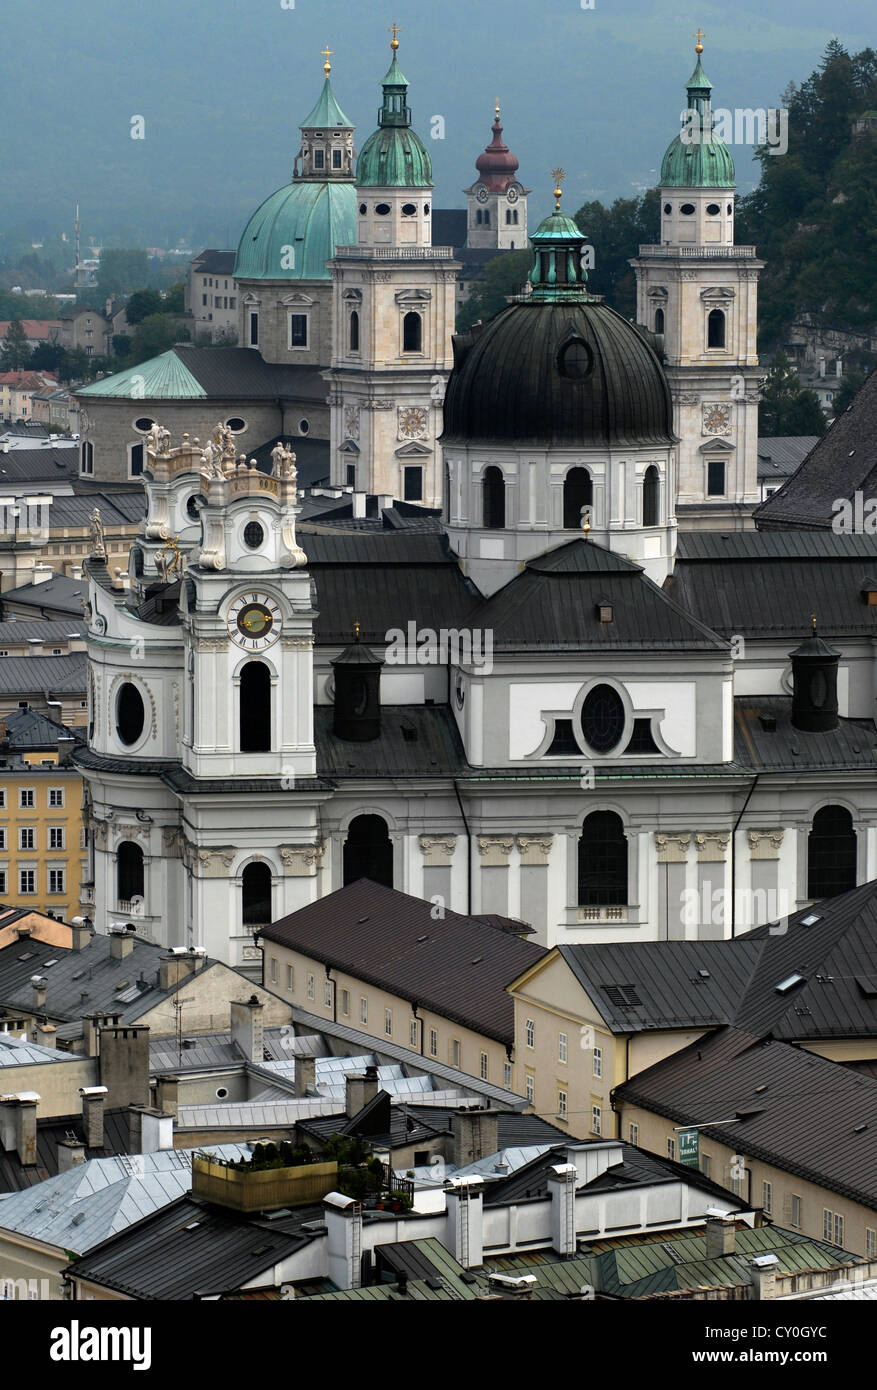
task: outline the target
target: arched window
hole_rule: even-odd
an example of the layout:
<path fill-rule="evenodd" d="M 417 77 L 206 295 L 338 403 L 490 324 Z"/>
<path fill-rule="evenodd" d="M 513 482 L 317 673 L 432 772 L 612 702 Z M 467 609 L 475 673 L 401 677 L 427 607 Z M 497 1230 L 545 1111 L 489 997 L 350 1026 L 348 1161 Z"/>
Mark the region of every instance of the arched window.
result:
<path fill-rule="evenodd" d="M 82 441 L 80 448 L 80 470 L 82 474 L 93 474 L 93 444 L 89 441 Z"/>
<path fill-rule="evenodd" d="M 359 315 L 357 310 L 353 310 L 350 315 L 349 328 L 349 347 L 351 352 L 355 352 L 359 351 L 360 342 L 359 329 Z"/>
<path fill-rule="evenodd" d="M 585 818 L 578 846 L 578 901 L 580 905 L 619 906 L 628 902 L 628 847 L 621 819 L 616 813 L 609 811 L 596 811 Z"/>
<path fill-rule="evenodd" d="M 658 308 L 655 312 L 655 325 L 654 330 L 656 334 L 663 335 L 665 330 L 664 326 L 665 322 L 664 308 Z"/>
<path fill-rule="evenodd" d="M 242 876 L 242 922 L 245 927 L 263 926 L 272 923 L 272 913 L 271 871 L 269 865 L 263 862 L 250 863 L 244 868 Z"/>
<path fill-rule="evenodd" d="M 142 847 L 131 841 L 123 841 L 119 846 L 117 852 L 117 900 L 129 902 L 136 896 L 144 896 L 144 859 Z"/>
<path fill-rule="evenodd" d="M 659 525 L 660 509 L 660 478 L 658 470 L 654 465 L 650 465 L 645 472 L 643 483 L 643 527 L 652 527 Z"/>
<path fill-rule="evenodd" d="M 505 525 L 505 487 L 503 474 L 499 467 L 489 466 L 484 472 L 482 485 L 483 499 L 483 527 L 493 529 L 503 529 Z"/>
<path fill-rule="evenodd" d="M 403 352 L 422 352 L 422 319 L 419 313 L 411 311 L 404 315 L 403 322 Z"/>
<path fill-rule="evenodd" d="M 393 888 L 393 850 L 386 823 L 380 815 L 365 814 L 356 817 L 351 821 L 343 852 L 343 878 L 345 886 L 363 877 L 388 887 Z"/>
<path fill-rule="evenodd" d="M 836 805 L 829 805 L 816 812 L 808 839 L 808 876 L 807 897 L 813 899 L 831 897 L 854 888 L 857 880 L 857 845 L 850 812 L 844 808 Z"/>
<path fill-rule="evenodd" d="M 708 314 L 708 348 L 725 348 L 725 315 L 722 310 L 714 309 Z"/>
<path fill-rule="evenodd" d="M 269 668 L 262 662 L 254 661 L 248 663 L 241 672 L 240 689 L 240 748 L 242 752 L 258 752 L 271 751 L 271 688 Z"/>
<path fill-rule="evenodd" d="M 563 488 L 563 529 L 580 529 L 582 523 L 581 508 L 593 506 L 593 489 L 591 475 L 585 467 L 573 467 L 565 476 Z"/>

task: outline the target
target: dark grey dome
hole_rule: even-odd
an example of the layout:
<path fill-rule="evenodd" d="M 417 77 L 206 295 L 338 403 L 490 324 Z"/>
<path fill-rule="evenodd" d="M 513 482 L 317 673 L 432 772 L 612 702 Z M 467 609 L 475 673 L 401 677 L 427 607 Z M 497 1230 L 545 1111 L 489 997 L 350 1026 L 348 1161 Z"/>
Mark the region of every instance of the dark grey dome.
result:
<path fill-rule="evenodd" d="M 445 396 L 443 444 L 528 444 L 542 446 L 669 445 L 674 441 L 670 391 L 658 356 L 640 331 L 606 304 L 592 299 L 547 303 L 535 297 L 515 302 L 484 325 L 454 338 L 455 363 Z"/>

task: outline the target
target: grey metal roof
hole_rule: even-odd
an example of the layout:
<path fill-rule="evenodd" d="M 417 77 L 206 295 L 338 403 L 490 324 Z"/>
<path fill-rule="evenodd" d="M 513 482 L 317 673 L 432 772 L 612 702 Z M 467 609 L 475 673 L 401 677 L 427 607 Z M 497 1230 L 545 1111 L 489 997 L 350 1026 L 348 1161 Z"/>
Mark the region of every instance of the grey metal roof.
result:
<path fill-rule="evenodd" d="M 870 719 L 841 719 L 835 729 L 817 733 L 796 729 L 791 722 L 791 697 L 764 697 L 742 696 L 734 699 L 735 727 L 735 756 L 740 763 L 760 771 L 848 770 L 859 771 L 877 767 L 877 725 Z"/>
<path fill-rule="evenodd" d="M 68 612 L 81 621 L 82 611 L 81 599 L 87 597 L 88 585 L 85 580 L 75 580 L 55 573 L 53 577 L 37 584 L 29 583 L 3 592 L 0 601 L 5 614 L 5 605 L 11 601 L 19 604 L 28 603 L 37 611 L 46 608 Z"/>
<path fill-rule="evenodd" d="M 769 498 L 754 510 L 754 518 L 759 529 L 795 526 L 831 529 L 837 499 L 852 499 L 855 492 L 861 491 L 867 500 L 877 495 L 877 381 L 872 371 L 851 403 L 818 441 L 796 472 Z"/>
<path fill-rule="evenodd" d="M 863 533 L 815 532 L 788 530 L 784 531 L 703 531 L 681 532 L 678 537 L 677 561 L 698 562 L 775 562 L 787 560 L 803 560 L 811 563 L 815 560 L 845 561 L 863 559 L 873 562 L 877 559 L 877 536 Z"/>
<path fill-rule="evenodd" d="M 877 1081 L 778 1039 L 764 1041 L 743 1030 L 727 1028 L 697 1042 L 614 1088 L 614 1102 L 640 1106 L 677 1124 L 701 1124 L 706 1116 L 731 1120 L 719 1128 L 700 1128 L 704 1137 L 736 1148 L 738 1153 L 761 1160 L 872 1209 L 877 1209 L 877 1170 L 874 1163 L 874 1135 L 877 1124 Z"/>
<path fill-rule="evenodd" d="M 791 476 L 817 443 L 820 436 L 782 436 L 770 438 L 759 438 L 757 442 L 758 470 L 759 481 L 769 482 L 773 479 Z"/>
<path fill-rule="evenodd" d="M 455 777 L 469 771 L 456 722 L 447 706 L 381 706 L 379 737 L 370 741 L 352 743 L 337 737 L 333 732 L 334 711 L 331 706 L 317 705 L 314 709 L 314 736 L 317 749 L 317 774 L 326 777 L 402 778 L 411 777 Z"/>
<path fill-rule="evenodd" d="M 72 1053 L 65 1053 L 21 1039 L 10 1033 L 0 1033 L 0 1067 L 8 1068 L 41 1064 L 54 1064 L 60 1061 L 78 1061 L 82 1059 Z M 14 1083 L 14 1078 L 7 1078 L 7 1086 Z M 55 947 L 56 952 L 61 948 Z"/>
<path fill-rule="evenodd" d="M 84 639 L 86 635 L 86 626 L 83 622 L 80 609 L 80 620 L 23 619 L 0 621 L 0 646 L 28 643 L 32 639 L 39 639 L 48 645 L 66 640 L 73 635 Z"/>
<path fill-rule="evenodd" d="M 447 909 L 443 918 L 435 921 L 430 903 L 362 878 L 268 926 L 260 934 L 265 940 L 275 941 L 438 1012 L 446 1017 L 507 1044 L 514 1043 L 514 1010 L 505 985 L 542 957 L 545 948 Z"/>
<path fill-rule="evenodd" d="M 231 277 L 233 273 L 236 252 L 210 248 L 203 251 L 192 259 L 191 268 L 201 273 L 223 275 Z"/>
<path fill-rule="evenodd" d="M 10 695 L 44 692 L 86 694 L 87 655 L 86 651 L 77 651 L 57 656 L 28 656 L 18 655 L 3 657 L 0 661 L 0 693 Z"/>
<path fill-rule="evenodd" d="M 37 1156 L 35 1165 L 22 1165 L 17 1151 L 0 1151 L 0 1194 L 35 1187 L 58 1172 L 58 1142 L 68 1138 L 74 1138 L 85 1144 L 86 1136 L 81 1113 L 37 1121 Z M 131 1146 L 128 1108 L 104 1110 L 103 1144 L 99 1147 L 85 1149 L 87 1159 L 128 1153 Z"/>
<path fill-rule="evenodd" d="M 60 448 L 16 448 L 0 455 L 0 483 L 21 482 L 29 484 L 44 482 L 55 482 L 75 477 L 78 473 L 79 459 L 77 448 L 64 447 Z"/>
<path fill-rule="evenodd" d="M 74 727 L 69 728 L 50 719 L 36 710 L 27 709 L 12 711 L 5 716 L 6 729 L 10 747 L 13 751 L 30 750 L 44 750 L 57 748 L 58 740 L 71 738 L 75 741 L 83 741 L 83 731 Z"/>

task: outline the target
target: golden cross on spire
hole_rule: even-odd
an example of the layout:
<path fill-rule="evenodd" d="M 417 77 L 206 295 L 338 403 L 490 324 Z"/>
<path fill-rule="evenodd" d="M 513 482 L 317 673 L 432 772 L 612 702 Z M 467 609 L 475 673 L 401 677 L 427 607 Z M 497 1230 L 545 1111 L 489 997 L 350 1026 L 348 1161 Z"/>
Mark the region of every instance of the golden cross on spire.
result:
<path fill-rule="evenodd" d="M 500 100 L 497 96 L 495 99 L 495 114 L 497 121 L 499 120 L 501 107 L 500 106 Z"/>
<path fill-rule="evenodd" d="M 817 629 L 817 621 L 815 613 L 811 613 L 811 619 L 813 632 L 815 633 Z"/>
<path fill-rule="evenodd" d="M 559 167 L 552 170 L 552 176 L 555 182 L 555 186 L 553 193 L 555 200 L 555 211 L 558 211 L 560 207 L 560 201 L 562 194 L 562 183 L 566 176 L 565 170 Z"/>
<path fill-rule="evenodd" d="M 398 50 L 399 44 L 397 36 L 401 29 L 395 22 L 388 31 L 392 33 L 393 37 L 391 41 L 391 48 L 394 53 Z"/>
<path fill-rule="evenodd" d="M 327 78 L 331 71 L 331 64 L 329 60 L 331 56 L 334 56 L 333 51 L 328 49 L 328 45 L 321 52 L 321 56 L 325 58 L 324 65 L 324 72 Z"/>
<path fill-rule="evenodd" d="M 360 635 L 360 624 L 359 620 L 354 620 L 354 636 L 356 641 L 359 641 Z"/>
<path fill-rule="evenodd" d="M 695 52 L 699 55 L 703 52 L 703 46 L 702 39 L 706 36 L 699 27 L 695 35 L 696 41 Z"/>

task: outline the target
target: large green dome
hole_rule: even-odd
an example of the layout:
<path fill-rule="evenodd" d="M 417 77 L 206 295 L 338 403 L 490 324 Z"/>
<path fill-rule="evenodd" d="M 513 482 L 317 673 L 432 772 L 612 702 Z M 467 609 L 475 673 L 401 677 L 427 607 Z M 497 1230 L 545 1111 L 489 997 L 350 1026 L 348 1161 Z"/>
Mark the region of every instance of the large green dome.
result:
<path fill-rule="evenodd" d="M 726 145 L 715 135 L 711 104 L 712 85 L 706 75 L 701 62 L 699 45 L 696 66 L 687 84 L 688 112 L 697 113 L 697 119 L 691 121 L 690 127 L 679 133 L 669 145 L 662 161 L 660 187 L 705 188 L 732 188 L 735 184 L 735 169 L 733 159 Z M 699 135 L 700 139 L 691 139 L 691 135 Z"/>
<path fill-rule="evenodd" d="M 356 242 L 356 198 L 354 185 L 349 182 L 298 181 L 283 186 L 266 199 L 249 220 L 240 239 L 233 274 L 239 280 L 329 280 L 332 276 L 325 263 L 335 255 L 335 247 Z M 295 254 L 290 257 L 290 246 Z"/>
<path fill-rule="evenodd" d="M 432 168 L 429 153 L 421 140 L 411 127 L 410 109 L 407 104 L 408 83 L 399 66 L 395 53 L 398 43 L 394 35 L 392 63 L 383 80 L 383 102 L 379 114 L 379 127 L 367 140 L 359 155 L 357 167 L 357 185 L 361 187 L 404 187 L 419 188 L 432 187 Z"/>

